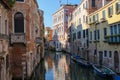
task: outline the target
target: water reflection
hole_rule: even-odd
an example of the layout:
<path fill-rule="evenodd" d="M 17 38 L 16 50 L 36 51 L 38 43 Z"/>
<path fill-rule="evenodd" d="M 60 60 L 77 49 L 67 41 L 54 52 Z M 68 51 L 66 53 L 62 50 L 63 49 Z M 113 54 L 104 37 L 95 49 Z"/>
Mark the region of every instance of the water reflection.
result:
<path fill-rule="evenodd" d="M 105 79 L 98 76 L 94 74 L 92 69 L 82 67 L 79 65 L 75 63 L 71 60 L 70 61 L 70 56 L 67 54 L 66 54 L 59 52 L 55 52 L 57 53 L 48 51 L 45 53 L 45 57 L 44 61 L 40 62 L 40 64 L 35 71 L 35 72 L 34 76 L 32 80 L 111 80 L 109 79 Z"/>
<path fill-rule="evenodd" d="M 54 52 L 49 52 L 49 54 L 46 54 L 45 60 L 46 74 L 46 80 L 70 80 L 69 71 L 69 65 L 68 65 L 70 61 L 68 60 L 71 58 L 67 58 L 70 56 L 65 56 L 67 55 L 60 53 L 62 52 L 52 53 Z"/>

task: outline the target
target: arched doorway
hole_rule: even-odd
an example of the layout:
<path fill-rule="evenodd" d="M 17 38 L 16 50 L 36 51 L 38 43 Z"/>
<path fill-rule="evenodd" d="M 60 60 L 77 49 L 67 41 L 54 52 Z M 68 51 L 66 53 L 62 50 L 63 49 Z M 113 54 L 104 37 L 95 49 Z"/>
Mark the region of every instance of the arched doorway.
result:
<path fill-rule="evenodd" d="M 119 71 L 119 55 L 117 51 L 115 51 L 114 54 L 114 67 L 116 71 Z"/>
<path fill-rule="evenodd" d="M 24 33 L 24 17 L 22 13 L 21 12 L 17 12 L 14 16 L 14 32 L 17 33 Z"/>

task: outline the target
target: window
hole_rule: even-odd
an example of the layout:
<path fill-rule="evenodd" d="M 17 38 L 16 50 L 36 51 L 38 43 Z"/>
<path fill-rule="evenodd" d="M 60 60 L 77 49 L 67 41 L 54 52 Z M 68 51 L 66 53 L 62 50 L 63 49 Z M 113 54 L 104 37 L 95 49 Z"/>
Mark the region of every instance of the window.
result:
<path fill-rule="evenodd" d="M 88 17 L 86 15 L 86 23 L 88 23 Z"/>
<path fill-rule="evenodd" d="M 120 13 L 120 4 L 118 3 L 116 3 L 116 12 L 117 14 Z"/>
<path fill-rule="evenodd" d="M 98 21 L 99 20 L 99 16 L 100 15 L 96 14 L 95 19 L 95 21 Z"/>
<path fill-rule="evenodd" d="M 110 32 L 111 36 L 110 40 L 113 42 L 120 42 L 120 35 L 119 37 L 120 31 L 120 24 L 116 25 L 115 23 L 115 25 L 111 25 L 110 28 Z M 114 37 L 114 35 L 115 35 L 115 36 Z M 118 35 L 118 36 L 117 37 L 117 35 Z"/>
<path fill-rule="evenodd" d="M 118 24 L 118 34 L 120 34 L 120 24 Z"/>
<path fill-rule="evenodd" d="M 79 31 L 77 35 L 78 35 L 78 39 L 82 38 L 81 37 L 81 31 Z"/>
<path fill-rule="evenodd" d="M 5 20 L 5 34 L 8 34 L 8 29 L 7 20 Z"/>
<path fill-rule="evenodd" d="M 1 25 L 2 21 L 1 23 L 2 19 L 1 21 L 1 15 L 0 17 L 0 33 L 2 33 L 2 23 Z"/>
<path fill-rule="evenodd" d="M 24 0 L 23 0 L 17 0 L 15 1 L 24 2 Z"/>
<path fill-rule="evenodd" d="M 97 31 L 97 40 L 101 39 L 100 38 L 100 31 L 99 30 L 95 30 Z"/>
<path fill-rule="evenodd" d="M 83 4 L 83 9 L 85 9 L 85 4 Z"/>
<path fill-rule="evenodd" d="M 6 58 L 6 71 L 9 67 L 9 55 L 7 53 Z"/>
<path fill-rule="evenodd" d="M 86 29 L 86 36 L 88 36 L 88 29 Z"/>
<path fill-rule="evenodd" d="M 83 38 L 85 38 L 85 30 L 83 30 Z"/>
<path fill-rule="evenodd" d="M 89 20 L 90 24 L 92 21 L 90 17 Z"/>
<path fill-rule="evenodd" d="M 88 7 L 87 2 L 86 0 L 86 9 Z"/>
<path fill-rule="evenodd" d="M 115 35 L 118 34 L 117 31 L 117 25 L 114 25 L 114 33 Z M 117 36 L 115 36 L 114 39 L 115 43 L 117 40 Z"/>
<path fill-rule="evenodd" d="M 85 22 L 85 15 L 83 15 L 83 22 Z"/>
<path fill-rule="evenodd" d="M 81 12 L 81 8 L 79 8 L 79 12 Z"/>
<path fill-rule="evenodd" d="M 112 56 L 112 51 L 109 51 L 109 58 L 113 57 Z"/>
<path fill-rule="evenodd" d="M 94 40 L 96 40 L 96 29 L 94 32 Z"/>
<path fill-rule="evenodd" d="M 93 21 L 95 21 L 95 14 L 93 17 Z"/>
<path fill-rule="evenodd" d="M 92 0 L 92 7 L 96 7 L 95 0 Z"/>
<path fill-rule="evenodd" d="M 112 17 L 113 13 L 113 6 L 112 6 L 108 8 L 108 17 Z"/>
<path fill-rule="evenodd" d="M 112 36 L 113 34 L 113 26 L 110 26 L 110 32 Z"/>
<path fill-rule="evenodd" d="M 118 33 L 120 36 L 120 24 L 118 24 Z M 118 40 L 120 43 L 120 37 L 119 35 Z"/>
<path fill-rule="evenodd" d="M 107 37 L 107 28 L 102 29 L 104 30 L 104 39 L 106 35 Z"/>
<path fill-rule="evenodd" d="M 14 17 L 14 32 L 17 33 L 24 33 L 24 17 L 22 13 L 18 12 L 17 12 Z"/>
<path fill-rule="evenodd" d="M 104 51 L 104 57 L 107 57 L 107 51 Z"/>
<path fill-rule="evenodd" d="M 81 18 L 79 18 L 79 24 L 81 24 Z"/>
<path fill-rule="evenodd" d="M 114 34 L 117 34 L 117 25 L 114 25 Z"/>
<path fill-rule="evenodd" d="M 76 33 L 73 33 L 73 42 L 76 38 Z"/>
<path fill-rule="evenodd" d="M 90 31 L 90 40 L 92 40 L 92 31 Z"/>
<path fill-rule="evenodd" d="M 105 20 L 106 16 L 105 10 L 103 11 L 102 12 L 102 18 L 104 18 Z"/>

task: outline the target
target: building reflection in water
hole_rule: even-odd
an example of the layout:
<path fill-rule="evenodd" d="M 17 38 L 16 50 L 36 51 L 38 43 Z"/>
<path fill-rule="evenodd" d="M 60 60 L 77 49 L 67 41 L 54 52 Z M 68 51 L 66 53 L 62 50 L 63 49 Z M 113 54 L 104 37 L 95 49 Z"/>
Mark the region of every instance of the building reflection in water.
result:
<path fill-rule="evenodd" d="M 45 80 L 45 71 L 44 60 L 41 60 L 39 64 L 36 68 L 33 74 L 34 75 L 32 75 L 30 80 Z"/>
<path fill-rule="evenodd" d="M 69 64 L 68 66 L 69 62 L 69 59 L 71 58 L 66 58 L 68 57 L 60 52 L 56 52 L 58 53 L 50 54 L 46 55 L 45 61 L 46 59 L 45 63 L 46 69 L 46 80 L 70 80 L 69 71 Z M 67 61 L 65 60 L 68 59 Z"/>
<path fill-rule="evenodd" d="M 54 80 L 70 80 L 69 73 L 69 67 L 67 62 L 66 61 L 66 56 L 59 52 L 57 52 L 55 56 L 54 64 L 55 62 L 54 71 Z"/>
<path fill-rule="evenodd" d="M 45 67 L 46 71 L 45 76 L 45 80 L 53 80 L 53 67 L 54 61 L 53 63 L 54 54 L 52 54 L 46 53 L 45 58 Z"/>
<path fill-rule="evenodd" d="M 112 79 L 107 79 L 101 78 L 98 76 L 94 74 L 92 69 L 82 67 L 76 63 L 72 62 L 72 60 L 70 60 L 70 56 L 66 54 L 60 52 L 56 52 L 58 53 L 48 51 L 48 52 L 45 53 L 45 59 L 42 61 L 41 61 L 39 66 L 37 67 L 31 80 L 110 80 Z"/>

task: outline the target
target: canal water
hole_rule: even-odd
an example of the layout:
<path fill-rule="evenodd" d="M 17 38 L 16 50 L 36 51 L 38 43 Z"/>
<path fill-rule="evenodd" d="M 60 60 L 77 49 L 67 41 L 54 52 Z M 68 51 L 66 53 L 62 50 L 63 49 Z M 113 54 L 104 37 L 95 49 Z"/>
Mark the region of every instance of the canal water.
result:
<path fill-rule="evenodd" d="M 85 68 L 81 66 L 76 63 L 75 63 L 71 60 L 70 59 L 70 55 L 65 53 L 59 52 L 55 52 L 47 51 L 45 52 L 45 56 L 44 60 L 41 61 L 39 65 L 36 69 L 33 76 L 32 80 L 111 80 L 109 79 L 102 78 L 98 76 L 95 74 L 94 74 L 93 70 L 89 68 Z"/>

